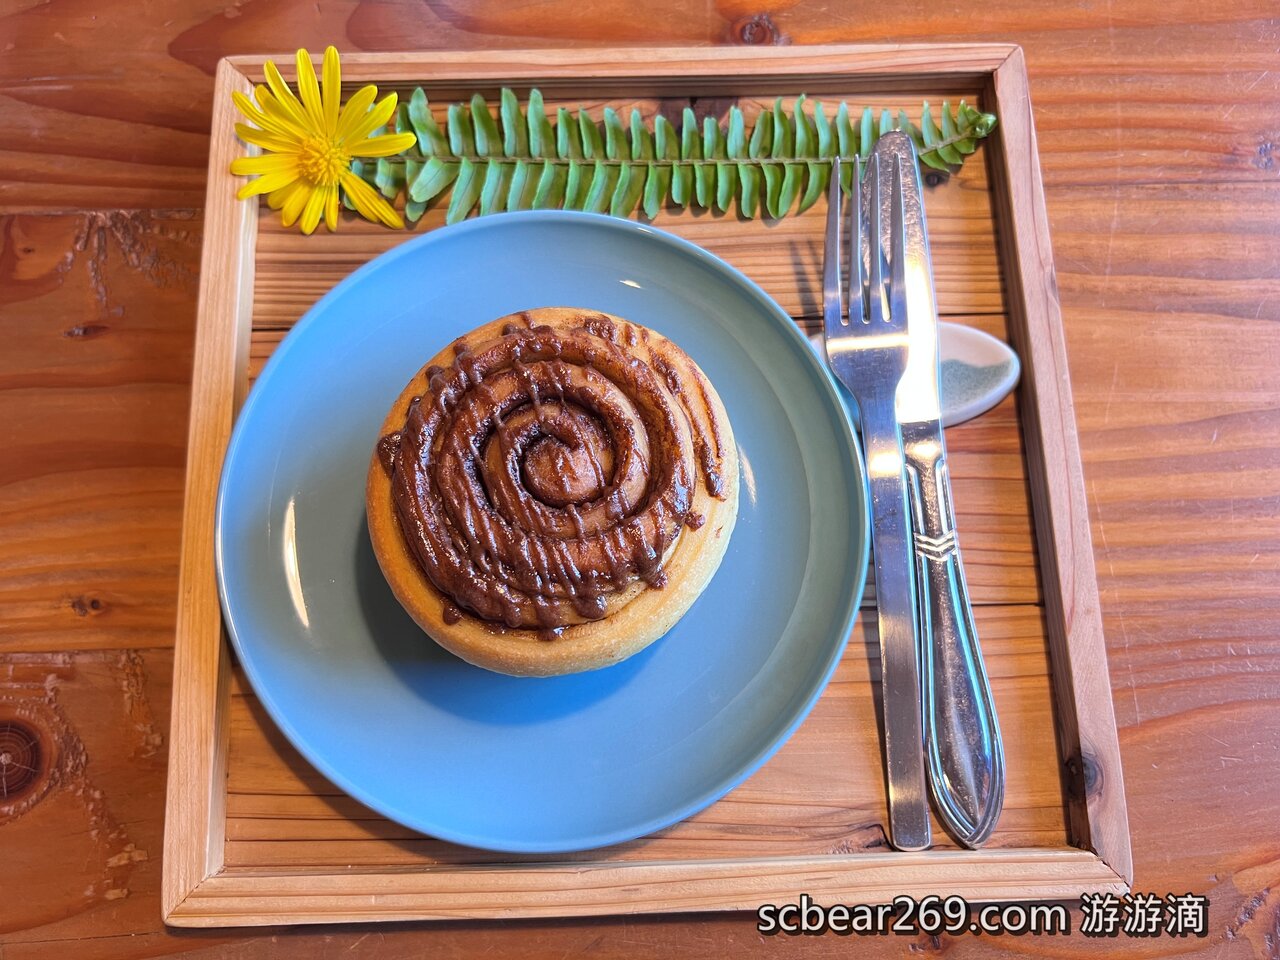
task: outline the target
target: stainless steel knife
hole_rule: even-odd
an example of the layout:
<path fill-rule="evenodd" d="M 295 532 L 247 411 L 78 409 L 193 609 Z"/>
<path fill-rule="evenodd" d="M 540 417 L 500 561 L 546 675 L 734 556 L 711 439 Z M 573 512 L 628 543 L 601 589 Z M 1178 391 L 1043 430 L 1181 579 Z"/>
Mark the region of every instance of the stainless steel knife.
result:
<path fill-rule="evenodd" d="M 957 538 L 939 398 L 938 320 L 919 169 L 913 143 L 906 134 L 895 132 L 880 139 L 875 150 L 899 154 L 902 162 L 904 242 L 909 348 L 907 368 L 898 389 L 896 405 L 906 462 L 917 577 L 925 747 L 930 791 L 938 818 L 957 841 L 972 848 L 988 840 L 1002 810 L 1004 790 L 1004 758 L 997 717 L 974 623 Z"/>

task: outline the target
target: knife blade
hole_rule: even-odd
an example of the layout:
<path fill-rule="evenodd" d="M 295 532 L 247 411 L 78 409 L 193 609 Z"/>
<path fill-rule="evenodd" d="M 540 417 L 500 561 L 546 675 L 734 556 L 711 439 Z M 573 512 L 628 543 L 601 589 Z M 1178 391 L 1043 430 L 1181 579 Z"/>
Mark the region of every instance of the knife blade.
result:
<path fill-rule="evenodd" d="M 896 401 L 906 464 L 916 566 L 925 746 L 930 792 L 938 818 L 959 843 L 976 848 L 988 839 L 1001 813 L 1004 793 L 1004 757 L 998 722 L 974 622 L 958 543 L 945 442 L 941 423 L 938 319 L 920 174 L 914 145 L 907 135 L 896 131 L 880 139 L 875 148 L 900 155 L 903 173 L 904 241 L 909 356 Z"/>

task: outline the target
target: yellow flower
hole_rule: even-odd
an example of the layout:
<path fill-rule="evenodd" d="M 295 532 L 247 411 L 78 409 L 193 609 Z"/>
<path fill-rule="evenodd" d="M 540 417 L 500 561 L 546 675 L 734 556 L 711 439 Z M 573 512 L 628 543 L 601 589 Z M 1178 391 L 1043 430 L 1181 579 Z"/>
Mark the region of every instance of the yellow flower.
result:
<path fill-rule="evenodd" d="M 282 210 L 282 223 L 288 227 L 298 220 L 305 235 L 313 232 L 322 218 L 331 232 L 337 224 L 340 188 L 363 217 L 394 227 L 403 227 L 403 219 L 381 195 L 350 169 L 351 159 L 392 156 L 416 143 L 412 133 L 375 135 L 396 114 L 397 96 L 393 92 L 374 105 L 377 86 L 364 86 L 340 109 L 340 63 L 335 47 L 327 47 L 323 63 L 323 89 L 318 85 L 315 71 L 306 49 L 297 50 L 298 97 L 294 95 L 271 60 L 264 65 L 268 84 L 255 87 L 256 104 L 238 91 L 232 94 L 236 106 L 257 127 L 236 123 L 237 134 L 245 141 L 263 148 L 266 154 L 236 159 L 229 168 L 234 175 L 257 175 L 237 192 L 241 199 L 266 193 L 270 208 Z"/>

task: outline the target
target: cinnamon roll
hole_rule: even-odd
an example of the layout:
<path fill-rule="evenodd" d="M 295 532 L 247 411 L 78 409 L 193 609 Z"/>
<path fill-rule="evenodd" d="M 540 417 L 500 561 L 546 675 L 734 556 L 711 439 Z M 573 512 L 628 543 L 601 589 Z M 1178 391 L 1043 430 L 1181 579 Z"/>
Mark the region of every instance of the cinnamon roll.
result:
<path fill-rule="evenodd" d="M 419 371 L 393 404 L 372 457 L 367 484 L 368 523 L 373 547 L 393 592 L 423 630 L 442 646 L 473 664 L 506 674 L 544 676 L 601 668 L 624 660 L 667 632 L 701 594 L 721 562 L 735 522 L 739 487 L 737 451 L 725 408 L 703 372 L 677 345 L 652 330 L 608 314 L 569 308 L 540 308 L 500 318 L 455 341 Z"/>

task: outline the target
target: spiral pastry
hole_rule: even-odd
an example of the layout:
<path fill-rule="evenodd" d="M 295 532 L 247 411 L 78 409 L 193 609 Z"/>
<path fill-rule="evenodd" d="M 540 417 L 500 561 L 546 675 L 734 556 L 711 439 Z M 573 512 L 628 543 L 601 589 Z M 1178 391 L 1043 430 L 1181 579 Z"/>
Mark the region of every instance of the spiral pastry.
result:
<path fill-rule="evenodd" d="M 738 458 L 726 412 L 702 370 L 675 344 L 648 328 L 603 313 L 565 308 L 542 308 L 500 318 L 453 342 L 414 377 L 390 410 L 370 466 L 366 499 L 374 552 L 396 596 L 425 631 L 444 647 L 476 665 L 515 675 L 553 675 L 603 667 L 630 656 L 667 631 L 695 600 L 720 564 L 737 514 Z"/>

